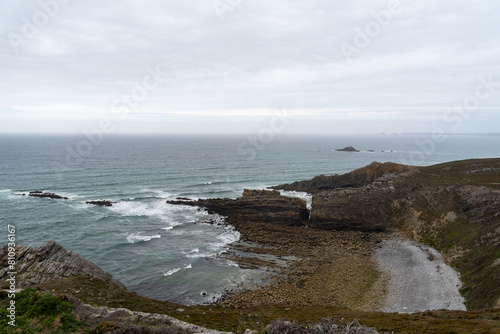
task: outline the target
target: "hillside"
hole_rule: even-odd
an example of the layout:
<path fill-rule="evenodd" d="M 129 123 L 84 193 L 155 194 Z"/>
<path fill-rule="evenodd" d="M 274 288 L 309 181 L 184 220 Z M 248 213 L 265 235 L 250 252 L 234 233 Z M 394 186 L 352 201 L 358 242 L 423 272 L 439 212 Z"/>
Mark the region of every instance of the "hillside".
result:
<path fill-rule="evenodd" d="M 446 261 L 460 272 L 464 283 L 463 294 L 470 309 L 500 307 L 500 159 L 480 159 L 452 162 L 426 167 L 413 167 L 388 163 L 384 164 L 376 163 L 344 175 L 327 176 L 275 187 L 279 189 L 307 191 L 313 193 L 312 210 L 309 225 L 316 228 L 330 230 L 392 231 L 401 230 L 409 237 L 435 247 L 445 256 Z"/>

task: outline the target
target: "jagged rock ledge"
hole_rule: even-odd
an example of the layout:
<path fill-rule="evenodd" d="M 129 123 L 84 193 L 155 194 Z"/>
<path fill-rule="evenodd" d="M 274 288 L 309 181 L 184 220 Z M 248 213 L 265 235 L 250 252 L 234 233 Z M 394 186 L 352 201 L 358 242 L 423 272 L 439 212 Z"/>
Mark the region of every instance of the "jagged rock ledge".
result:
<path fill-rule="evenodd" d="M 93 263 L 87 260 L 78 254 L 67 250 L 53 240 L 49 240 L 35 249 L 27 246 L 16 246 L 15 251 L 16 265 L 15 263 L 16 281 L 17 288 L 25 288 L 57 279 L 75 276 L 87 276 L 100 279 L 121 289 L 126 289 L 125 285 L 114 279 L 112 275 L 103 270 Z M 6 245 L 0 248 L 0 258 L 2 265 L 0 269 L 0 280 L 5 281 L 9 272 L 8 261 L 8 246 Z"/>

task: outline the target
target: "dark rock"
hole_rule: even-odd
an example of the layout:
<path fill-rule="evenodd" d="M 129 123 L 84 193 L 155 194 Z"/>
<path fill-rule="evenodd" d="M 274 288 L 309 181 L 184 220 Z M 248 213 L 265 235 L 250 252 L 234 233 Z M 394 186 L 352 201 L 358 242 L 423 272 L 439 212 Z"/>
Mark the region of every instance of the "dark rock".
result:
<path fill-rule="evenodd" d="M 227 217 L 226 221 L 230 224 L 234 224 L 252 221 L 265 222 L 275 224 L 279 224 L 301 226 L 308 219 L 309 213 L 306 207 L 306 203 L 300 199 L 281 196 L 279 192 L 275 190 L 251 190 L 245 189 L 242 197 L 235 199 L 202 199 L 195 201 L 188 202 L 184 201 L 166 201 L 170 204 L 175 204 L 205 207 L 209 213 L 216 213 Z"/>
<path fill-rule="evenodd" d="M 67 199 L 69 198 L 65 197 L 55 194 L 56 193 L 43 192 L 36 190 L 38 191 L 35 191 L 29 192 L 28 196 L 45 198 L 56 199 Z"/>
<path fill-rule="evenodd" d="M 189 201 L 193 200 L 192 199 L 184 197 L 177 197 L 176 200 Z"/>
<path fill-rule="evenodd" d="M 108 200 L 98 200 L 96 201 L 86 201 L 86 204 L 90 204 L 100 206 L 104 206 L 111 207 L 113 203 L 114 204 L 118 203 L 117 202 L 113 202 Z"/>
<path fill-rule="evenodd" d="M 127 289 L 124 285 L 113 278 L 111 274 L 107 273 L 96 265 L 82 257 L 76 253 L 67 250 L 53 240 L 49 240 L 35 249 L 25 246 L 15 246 L 16 263 L 14 270 L 9 270 L 8 261 L 8 255 L 9 249 L 7 245 L 0 248 L 0 259 L 2 266 L 0 269 L 0 278 L 3 282 L 8 276 L 8 271 L 16 271 L 16 286 L 19 288 L 24 288 L 53 280 L 75 276 L 85 276 L 94 277 L 114 285 L 122 289 Z"/>
<path fill-rule="evenodd" d="M 359 152 L 359 151 L 355 149 L 355 148 L 351 146 L 346 146 L 348 147 L 345 147 L 341 149 L 337 149 L 334 151 L 350 152 Z"/>

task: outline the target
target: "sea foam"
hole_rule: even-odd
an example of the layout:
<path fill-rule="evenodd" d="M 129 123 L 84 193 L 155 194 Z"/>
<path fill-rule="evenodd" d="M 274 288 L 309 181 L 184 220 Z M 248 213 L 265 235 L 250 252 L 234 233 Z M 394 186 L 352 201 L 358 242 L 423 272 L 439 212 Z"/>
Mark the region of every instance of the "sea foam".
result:
<path fill-rule="evenodd" d="M 129 243 L 133 243 L 137 242 L 144 241 L 144 242 L 149 241 L 153 239 L 157 239 L 161 238 L 161 235 L 158 234 L 154 235 L 140 235 L 140 231 L 139 233 L 134 233 L 128 234 L 127 232 L 127 240 Z"/>

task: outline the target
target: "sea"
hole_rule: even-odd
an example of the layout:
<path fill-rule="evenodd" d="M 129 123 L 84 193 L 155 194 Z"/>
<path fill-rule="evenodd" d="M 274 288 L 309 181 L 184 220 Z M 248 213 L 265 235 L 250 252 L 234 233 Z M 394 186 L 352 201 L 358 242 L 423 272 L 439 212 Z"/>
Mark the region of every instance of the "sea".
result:
<path fill-rule="evenodd" d="M 17 244 L 35 247 L 51 239 L 91 261 L 125 284 L 129 290 L 148 297 L 189 305 L 209 303 L 256 275 L 255 269 L 246 269 L 220 257 L 241 236 L 235 229 L 224 224 L 206 224 L 208 220 L 223 221 L 223 217 L 211 215 L 199 208 L 166 204 L 167 200 L 183 197 L 192 199 L 205 198 L 238 198 L 245 189 L 262 189 L 274 185 L 308 179 L 321 174 L 329 175 L 345 173 L 375 161 L 403 163 L 423 166 L 463 159 L 500 157 L 500 135 L 449 135 L 445 138 L 425 134 L 359 135 L 273 135 L 257 133 L 246 135 L 26 135 L 0 135 L 0 228 L 5 229 L 0 244 L 7 244 L 7 224 L 15 225 Z M 35 190 L 51 192 L 68 197 L 66 201 L 15 195 Z M 85 201 L 103 199 L 118 202 L 110 207 L 92 206 Z M 361 152 L 341 152 L 335 150 L 351 145 Z M 304 193 L 288 193 L 284 195 L 308 198 Z"/>

